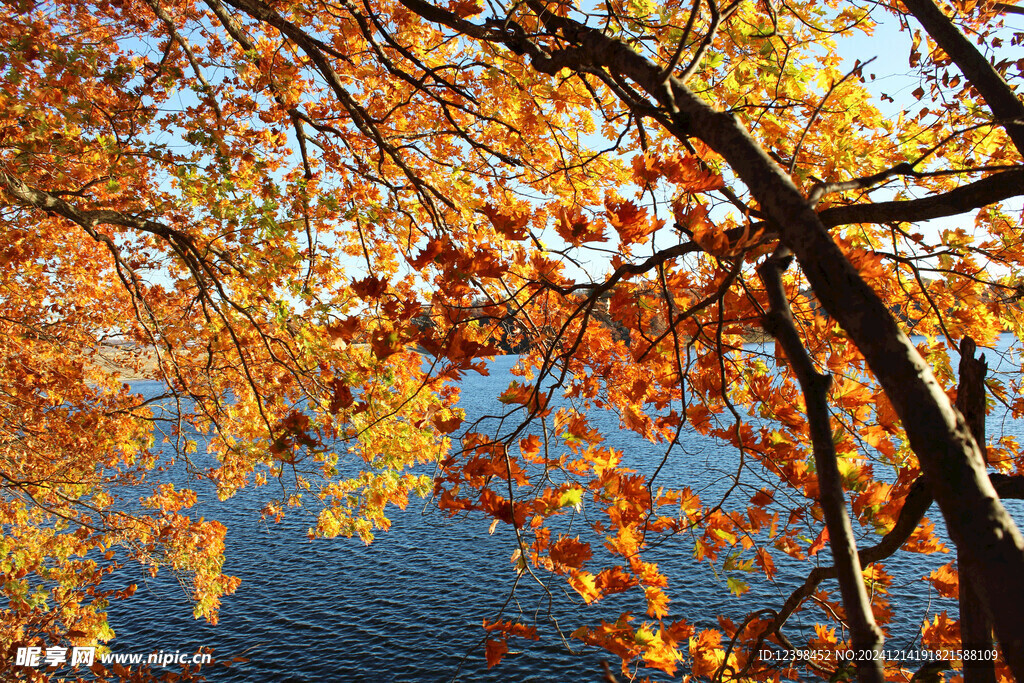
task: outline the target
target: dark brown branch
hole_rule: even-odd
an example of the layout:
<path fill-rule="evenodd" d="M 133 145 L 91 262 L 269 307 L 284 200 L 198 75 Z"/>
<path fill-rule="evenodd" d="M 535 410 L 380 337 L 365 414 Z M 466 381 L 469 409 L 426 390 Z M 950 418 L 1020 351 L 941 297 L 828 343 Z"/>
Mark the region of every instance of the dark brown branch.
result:
<path fill-rule="evenodd" d="M 821 211 L 818 215 L 824 227 L 860 223 L 914 222 L 961 214 L 1017 196 L 1024 194 L 1024 168 L 998 173 L 942 194 L 918 199 L 832 207 Z"/>
<path fill-rule="evenodd" d="M 933 498 L 922 476 L 911 484 L 895 524 L 876 545 L 860 550 L 858 554 L 860 564 L 863 568 L 891 557 L 907 542 L 933 503 Z M 837 578 L 838 574 L 835 566 L 815 567 L 808 575 L 803 584 L 791 593 L 773 620 L 757 639 L 751 650 L 757 652 L 767 635 L 778 635 L 789 618 L 818 587 L 823 581 Z M 1024 476 L 991 473 L 989 480 L 1002 499 L 1024 499 Z"/>
<path fill-rule="evenodd" d="M 987 364 L 983 353 L 978 359 L 974 357 L 977 347 L 973 339 L 964 336 L 960 344 L 959 382 L 955 405 L 963 415 L 987 463 L 987 450 L 985 444 L 985 377 L 987 373 Z M 992 641 L 992 625 L 975 585 L 982 579 L 972 574 L 960 561 L 958 552 L 961 645 L 963 649 L 978 652 L 991 650 Z M 986 658 L 964 657 L 964 683 L 996 683 L 995 662 Z"/>
<path fill-rule="evenodd" d="M 1015 5 L 998 2 L 993 5 L 997 11 L 1011 14 L 1024 15 L 1024 8 Z"/>
<path fill-rule="evenodd" d="M 673 55 L 661 74 L 662 81 L 674 71 L 677 66 L 688 41 L 696 19 L 699 12 L 701 0 L 694 0 L 688 19 L 676 49 Z"/>
<path fill-rule="evenodd" d="M 94 227 L 100 224 L 108 224 L 131 228 L 147 232 L 172 240 L 189 239 L 186 235 L 154 221 L 117 211 L 104 209 L 94 210 L 83 210 L 69 203 L 52 193 L 37 189 L 27 184 L 20 179 L 0 170 L 0 184 L 22 204 L 63 216 L 84 227 Z"/>
<path fill-rule="evenodd" d="M 1020 153 L 1024 156 L 1024 106 L 1007 83 L 980 51 L 953 23 L 932 0 L 904 0 L 904 4 L 936 42 L 956 64 L 967 79 L 979 92 L 997 119 L 1006 120 L 1006 130 Z"/>
<path fill-rule="evenodd" d="M 355 99 L 344 86 L 340 77 L 325 55 L 317 41 L 266 4 L 257 0 L 228 0 L 228 4 L 273 27 L 295 43 L 308 57 L 325 80 L 339 102 L 348 112 L 354 125 L 383 152 L 402 173 L 416 190 L 425 207 L 432 215 L 437 224 L 443 223 L 433 201 L 435 198 L 450 208 L 454 207 L 450 199 L 437 189 L 422 179 L 406 162 L 396 147 L 387 140 L 376 126 L 372 117 Z"/>
<path fill-rule="evenodd" d="M 836 455 L 826 394 L 831 382 L 830 376 L 819 373 L 798 334 L 782 282 L 781 274 L 792 258 L 788 250 L 783 248 L 763 262 L 757 271 L 765 287 L 770 306 L 764 320 L 765 329 L 775 337 L 784 351 L 803 391 L 820 493 L 820 500 L 851 636 L 851 645 L 856 652 L 881 652 L 883 635 L 874 620 L 870 602 L 864 582 L 851 523 L 845 505 L 845 495 Z M 856 662 L 860 681 L 880 683 L 885 680 L 882 657 L 862 657 Z"/>
<path fill-rule="evenodd" d="M 985 392 L 985 377 L 987 373 L 987 364 L 984 353 L 978 358 L 973 358 L 978 347 L 972 338 L 963 337 L 959 349 L 961 357 L 959 365 L 959 382 L 956 400 L 956 407 L 964 416 L 966 422 L 979 446 L 982 455 L 988 465 L 987 450 L 985 443 L 985 413 L 986 409 Z"/>
<path fill-rule="evenodd" d="M 808 200 L 812 206 L 816 206 L 822 197 L 827 194 L 862 189 L 868 189 L 894 176 L 907 175 L 917 175 L 912 164 L 902 163 L 869 176 L 846 181 L 827 183 L 817 183 L 811 190 L 808 196 Z M 795 153 L 790 165 L 790 173 L 792 173 L 796 158 Z"/>
<path fill-rule="evenodd" d="M 700 64 L 714 40 L 723 19 L 722 13 L 719 10 L 716 0 L 707 0 L 708 5 L 711 17 L 710 23 L 706 34 L 692 56 L 690 63 L 685 67 L 678 78 L 684 82 L 690 80 L 700 66 Z M 728 11 L 733 11 L 738 4 L 736 2 Z"/>
<path fill-rule="evenodd" d="M 987 476 L 976 443 L 921 355 L 896 322 L 888 308 L 842 253 L 807 200 L 784 172 L 731 113 L 717 111 L 673 75 L 661 80 L 662 69 L 624 42 L 566 17 L 557 16 L 538 0 L 526 1 L 545 29 L 565 40 L 571 47 L 546 52 L 510 22 L 480 27 L 421 0 L 401 0 L 402 4 L 431 21 L 444 24 L 465 36 L 503 44 L 518 55 L 525 55 L 534 70 L 553 75 L 564 68 L 577 73 L 603 70 L 631 80 L 669 114 L 667 130 L 682 142 L 695 135 L 726 160 L 779 231 L 782 242 L 796 254 L 805 275 L 826 312 L 847 332 L 886 392 L 904 426 L 911 447 L 918 458 L 931 491 L 942 510 L 952 539 L 983 578 L 983 598 L 993 615 L 996 631 L 1009 665 L 1019 678 L 1024 678 L 1024 596 L 1024 539 L 1001 503 Z M 253 0 L 232 0 L 239 4 L 251 5 Z M 1016 119 L 1014 112 L 998 118 Z"/>

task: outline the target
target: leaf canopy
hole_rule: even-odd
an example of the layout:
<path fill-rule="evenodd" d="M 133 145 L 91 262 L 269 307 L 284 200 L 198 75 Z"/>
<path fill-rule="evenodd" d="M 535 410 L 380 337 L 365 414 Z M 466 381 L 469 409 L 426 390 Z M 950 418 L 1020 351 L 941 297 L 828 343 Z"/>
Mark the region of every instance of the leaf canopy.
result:
<path fill-rule="evenodd" d="M 1013 437 L 988 433 L 984 460 L 950 405 L 959 379 L 951 360 L 964 337 L 989 350 L 1021 337 L 1024 110 L 1013 90 L 1022 72 L 1014 5 L 988 2 L 751 2 L 614 0 L 604 3 L 429 3 L 422 0 L 101 0 L 20 0 L 0 11 L 0 292 L 0 586 L 9 603 L 0 620 L 0 672 L 44 676 L 13 666 L 15 647 L 38 643 L 95 644 L 112 638 L 105 606 L 131 594 L 108 586 L 126 561 L 187 576 L 198 616 L 212 621 L 239 581 L 223 573 L 225 526 L 192 515 L 203 480 L 225 500 L 244 487 L 266 487 L 264 518 L 279 519 L 298 504 L 315 510 L 311 537 L 356 536 L 366 543 L 389 526 L 388 509 L 423 495 L 449 515 L 479 515 L 514 528 L 513 568 L 548 586 L 569 586 L 587 604 L 627 592 L 638 607 L 613 622 L 577 626 L 574 638 L 619 656 L 624 674 L 637 668 L 726 680 L 828 679 L 838 672 L 811 659 L 796 666 L 757 658 L 763 645 L 826 650 L 850 646 L 821 552 L 844 542 L 831 530 L 823 463 L 833 463 L 864 566 L 868 623 L 886 627 L 893 588 L 881 560 L 948 550 L 917 510 L 925 478 L 990 606 L 1024 549 L 987 476 L 1017 477 L 1024 458 Z M 738 596 L 765 582 L 793 596 L 698 630 L 650 552 L 664 543 L 684 544 Z M 778 271 L 787 314 L 815 376 L 828 376 L 825 422 L 833 455 L 820 462 L 809 388 L 793 354 L 761 345 L 777 304 L 759 267 L 791 253 L 799 267 Z M 712 497 L 661 477 L 666 463 L 687 463 L 686 438 L 728 445 L 740 455 L 724 496 Z M 514 383 L 497 391 L 502 415 L 470 422 L 459 404 L 459 380 L 510 349 L 521 354 Z M 499 614 L 485 624 L 487 666 L 499 666 L 511 638 L 554 638 L 552 626 Z M 602 409 L 653 444 L 658 457 L 639 460 L 612 447 L 591 416 Z M 1003 680 L 1024 671 L 1021 632 L 992 608 Z M 1016 366 L 987 384 L 990 410 L 1024 414 Z M 954 648 L 958 625 L 944 610 L 922 627 L 923 647 Z M 787 618 L 799 607 L 814 612 L 815 634 L 796 644 L 785 635 Z M 944 597 L 958 594 L 956 568 L 946 563 L 926 578 Z M 805 584 L 786 586 L 774 562 L 785 555 L 806 565 Z M 159 397 L 144 398 L 124 380 L 159 380 Z M 887 663 L 890 680 L 912 673 L 907 662 Z"/>

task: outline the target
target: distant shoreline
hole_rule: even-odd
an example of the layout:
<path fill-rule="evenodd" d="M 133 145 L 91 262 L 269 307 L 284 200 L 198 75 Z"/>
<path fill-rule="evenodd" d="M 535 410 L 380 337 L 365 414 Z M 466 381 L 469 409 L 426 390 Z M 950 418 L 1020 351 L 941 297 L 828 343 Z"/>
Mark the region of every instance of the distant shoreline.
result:
<path fill-rule="evenodd" d="M 146 381 L 161 381 L 161 376 L 156 352 L 152 349 L 140 350 L 138 346 L 126 343 L 105 343 L 96 348 L 94 352 L 85 359 L 87 364 L 113 375 L 121 382 Z M 743 343 L 766 343 L 774 339 L 762 330 L 752 330 L 742 335 Z M 495 353 L 495 356 L 520 355 L 512 352 Z M 415 350 L 422 355 L 430 354 L 420 347 Z M 352 344 L 351 347 L 367 347 L 367 344 Z"/>
<path fill-rule="evenodd" d="M 141 350 L 137 347 L 126 344 L 104 344 L 99 346 L 91 356 L 86 358 L 86 363 L 113 375 L 122 382 L 131 381 L 160 380 L 156 351 L 149 349 Z"/>

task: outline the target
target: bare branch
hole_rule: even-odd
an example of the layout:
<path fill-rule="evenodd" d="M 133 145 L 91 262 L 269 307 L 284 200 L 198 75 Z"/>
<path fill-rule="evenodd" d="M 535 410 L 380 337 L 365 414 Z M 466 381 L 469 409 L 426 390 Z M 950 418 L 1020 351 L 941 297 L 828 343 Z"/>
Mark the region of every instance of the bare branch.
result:
<path fill-rule="evenodd" d="M 803 391 L 819 486 L 821 504 L 851 635 L 851 645 L 858 653 L 881 652 L 884 637 L 875 622 L 863 578 L 852 527 L 845 505 L 845 497 L 832 435 L 827 398 L 831 377 L 819 373 L 798 334 L 780 276 L 792 258 L 787 248 L 782 248 L 758 266 L 758 272 L 766 291 L 771 307 L 764 320 L 765 327 L 778 341 L 784 350 Z M 860 681 L 880 683 L 885 680 L 882 657 L 861 657 L 856 661 Z"/>
<path fill-rule="evenodd" d="M 1024 168 L 999 173 L 942 194 L 919 199 L 833 207 L 823 210 L 818 214 L 821 222 L 825 227 L 858 223 L 914 222 L 961 214 L 1017 196 L 1024 195 Z M 891 176 L 896 169 L 884 172 Z"/>

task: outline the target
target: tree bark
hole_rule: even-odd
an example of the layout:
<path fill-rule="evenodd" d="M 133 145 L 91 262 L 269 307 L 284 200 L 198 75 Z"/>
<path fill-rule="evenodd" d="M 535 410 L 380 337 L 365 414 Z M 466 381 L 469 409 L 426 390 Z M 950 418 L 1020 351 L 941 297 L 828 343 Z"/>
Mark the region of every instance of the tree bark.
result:
<path fill-rule="evenodd" d="M 986 476 L 981 455 L 961 416 L 956 412 L 912 342 L 899 328 L 888 309 L 840 251 L 804 197 L 781 168 L 776 165 L 731 115 L 714 111 L 680 83 L 672 83 L 676 99 L 690 116 L 693 128 L 708 145 L 727 160 L 780 230 L 781 240 L 794 252 L 825 311 L 849 334 L 887 394 L 903 424 L 927 482 L 945 518 L 950 535 L 962 553 L 964 565 L 979 577 L 978 588 L 992 615 L 996 632 L 1015 676 L 1024 681 L 1024 587 L 1024 541 Z"/>
<path fill-rule="evenodd" d="M 776 165 L 731 115 L 714 111 L 680 83 L 672 83 L 680 109 L 689 113 L 693 128 L 708 145 L 727 160 L 780 230 L 781 239 L 796 255 L 823 308 L 849 334 L 887 394 L 903 424 L 927 482 L 945 518 L 950 535 L 962 553 L 963 564 L 978 577 L 979 592 L 992 615 L 995 629 L 1014 674 L 1024 681 L 1024 582 L 1024 541 L 986 476 L 981 455 L 961 416 L 956 412 L 912 342 L 899 328 L 888 309 L 840 251 L 804 197 L 781 168 Z"/>
<path fill-rule="evenodd" d="M 817 371 L 810 356 L 799 337 L 783 287 L 781 274 L 791 259 L 786 250 L 781 250 L 760 265 L 758 273 L 766 289 L 770 307 L 764 325 L 782 347 L 803 390 L 818 480 L 820 502 L 829 536 L 829 543 L 837 573 L 853 650 L 857 653 L 882 652 L 883 634 L 875 623 L 860 564 L 852 527 L 846 508 L 846 500 L 837 461 L 827 400 L 827 392 L 831 378 Z M 856 659 L 858 679 L 864 683 L 882 683 L 885 679 L 883 661 L 880 656 L 862 657 Z"/>
<path fill-rule="evenodd" d="M 992 649 L 992 629 L 991 622 L 975 586 L 981 579 L 963 565 L 958 551 L 960 624 L 962 649 L 967 653 L 973 653 L 975 658 L 963 659 L 964 683 L 996 683 L 995 662 L 982 656 Z M 969 337 L 965 337 L 960 343 L 959 384 L 956 400 L 956 407 L 963 415 L 987 464 L 987 451 L 985 443 L 985 380 L 987 365 L 984 354 L 975 359 L 976 343 Z"/>
<path fill-rule="evenodd" d="M 858 552 L 861 568 L 892 557 L 910 537 L 934 501 L 923 478 L 918 478 L 910 487 L 895 524 L 878 543 Z M 837 578 L 837 571 L 835 566 L 820 566 L 812 569 L 802 585 L 792 592 L 767 628 L 762 633 L 750 651 L 758 651 L 767 634 L 781 634 L 781 629 L 796 610 L 815 591 L 822 581 Z M 1002 499 L 1024 500 L 1024 476 L 993 473 L 988 477 Z M 740 673 L 746 673 L 746 668 Z"/>
<path fill-rule="evenodd" d="M 985 57 L 950 20 L 932 0 L 902 0 L 904 4 L 941 48 L 954 61 L 966 78 L 978 91 L 997 119 L 1001 122 L 1020 153 L 1024 156 L 1024 106 L 1006 82 Z"/>

